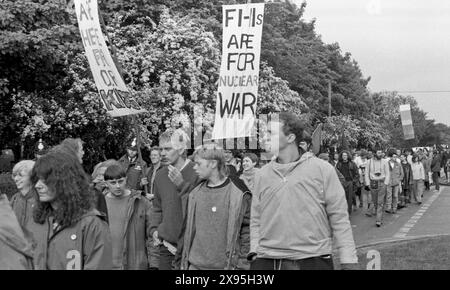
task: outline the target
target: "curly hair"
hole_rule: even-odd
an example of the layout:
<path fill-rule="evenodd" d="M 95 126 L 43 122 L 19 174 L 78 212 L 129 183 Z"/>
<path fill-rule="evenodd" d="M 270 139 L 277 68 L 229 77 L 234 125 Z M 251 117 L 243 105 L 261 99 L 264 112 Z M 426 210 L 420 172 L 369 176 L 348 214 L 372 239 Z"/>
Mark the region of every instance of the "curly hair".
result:
<path fill-rule="evenodd" d="M 351 155 L 349 151 L 343 150 L 339 155 L 339 161 L 341 161 L 342 163 L 343 159 L 342 155 L 345 153 L 347 154 L 348 159 L 346 160 L 351 161 L 352 161 L 352 159 Z"/>
<path fill-rule="evenodd" d="M 48 187 L 50 191 L 56 193 L 56 199 L 59 203 L 59 207 L 54 211 L 49 202 L 41 202 L 37 196 L 36 201 L 36 205 L 33 214 L 34 221 L 39 224 L 43 224 L 51 214 L 61 227 L 65 227 L 69 226 L 76 222 L 82 215 L 93 208 L 94 195 L 90 188 L 89 177 L 84 171 L 81 165 L 71 153 L 60 151 L 53 151 L 45 155 L 36 161 L 35 165 L 32 172 L 31 179 L 34 185 L 40 180 Z"/>

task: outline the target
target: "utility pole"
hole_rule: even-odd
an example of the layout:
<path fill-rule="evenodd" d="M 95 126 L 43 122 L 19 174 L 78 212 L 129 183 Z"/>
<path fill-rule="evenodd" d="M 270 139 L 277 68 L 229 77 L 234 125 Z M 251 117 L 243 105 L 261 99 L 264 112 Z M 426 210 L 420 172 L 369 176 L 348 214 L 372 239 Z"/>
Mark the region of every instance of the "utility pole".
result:
<path fill-rule="evenodd" d="M 328 98 L 329 102 L 328 106 L 329 104 L 328 109 L 328 116 L 331 117 L 331 81 L 328 81 Z"/>

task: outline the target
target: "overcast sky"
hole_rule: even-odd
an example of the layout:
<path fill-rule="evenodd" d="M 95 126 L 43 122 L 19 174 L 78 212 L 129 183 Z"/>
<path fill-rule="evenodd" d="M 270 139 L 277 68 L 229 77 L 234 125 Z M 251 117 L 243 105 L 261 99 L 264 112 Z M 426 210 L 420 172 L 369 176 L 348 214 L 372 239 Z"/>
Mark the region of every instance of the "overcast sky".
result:
<path fill-rule="evenodd" d="M 307 0 L 305 19 L 316 18 L 316 32 L 322 36 L 322 40 L 327 43 L 338 42 L 343 52 L 350 52 L 354 59 L 358 62 L 365 77 L 371 76 L 369 87 L 371 91 L 393 90 L 400 91 L 450 91 L 450 0 Z M 414 96 L 423 110 L 427 112 L 429 117 L 450 126 L 450 92 L 445 93 L 402 93 Z M 299 4 L 303 0 L 293 0 Z"/>

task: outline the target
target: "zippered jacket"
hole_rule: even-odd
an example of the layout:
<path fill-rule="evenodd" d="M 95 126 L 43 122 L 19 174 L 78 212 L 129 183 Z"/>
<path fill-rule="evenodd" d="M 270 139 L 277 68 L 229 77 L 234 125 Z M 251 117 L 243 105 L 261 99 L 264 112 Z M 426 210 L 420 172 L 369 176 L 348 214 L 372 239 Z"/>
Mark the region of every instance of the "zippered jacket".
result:
<path fill-rule="evenodd" d="M 295 260 L 332 254 L 333 238 L 335 242 L 335 248 L 339 255 L 341 263 L 357 263 L 356 250 L 349 218 L 344 190 L 332 165 L 327 162 L 315 157 L 312 153 L 304 153 L 298 161 L 282 165 L 273 160 L 259 171 L 255 178 L 255 186 L 252 200 L 250 229 L 251 233 L 251 248 L 250 253 L 256 253 L 258 258 L 285 259 Z M 283 167 L 283 173 L 278 170 L 279 166 Z"/>
<path fill-rule="evenodd" d="M 51 234 L 51 230 L 52 224 L 49 217 L 45 222 L 43 229 L 40 234 L 34 256 L 35 268 L 39 270 L 103 270 L 112 270 L 112 247 L 111 238 L 108 225 L 105 220 L 104 215 L 95 209 L 92 209 L 81 217 L 70 226 L 58 230 Z"/>
<path fill-rule="evenodd" d="M 123 259 L 123 270 L 146 270 L 150 268 L 158 268 L 159 264 L 158 257 L 158 249 L 153 246 L 153 239 L 150 232 L 151 226 L 150 220 L 151 218 L 151 204 L 149 200 L 143 196 L 140 191 L 132 191 L 132 195 L 129 200 L 127 206 L 127 219 L 124 238 Z"/>

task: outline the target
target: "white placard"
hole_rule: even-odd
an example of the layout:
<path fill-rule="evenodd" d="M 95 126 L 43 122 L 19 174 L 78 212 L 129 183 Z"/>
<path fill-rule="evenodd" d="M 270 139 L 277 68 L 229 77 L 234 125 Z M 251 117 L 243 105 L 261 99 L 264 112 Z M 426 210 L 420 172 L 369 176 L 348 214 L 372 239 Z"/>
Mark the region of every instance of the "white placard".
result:
<path fill-rule="evenodd" d="M 95 83 L 99 92 L 99 96 L 102 104 L 109 114 L 113 117 L 117 117 L 145 112 L 147 111 L 141 107 L 131 95 L 117 69 L 110 54 L 100 27 L 97 1 L 93 0 L 75 0 L 75 9 L 80 32 L 85 51 Z"/>
<path fill-rule="evenodd" d="M 257 97 L 259 81 L 259 73 L 261 41 L 264 13 L 264 3 L 258 3 L 256 4 L 228 5 L 223 5 L 223 34 L 222 57 L 217 97 L 214 128 L 212 134 L 212 139 L 218 139 L 237 138 L 251 136 L 256 116 Z"/>

